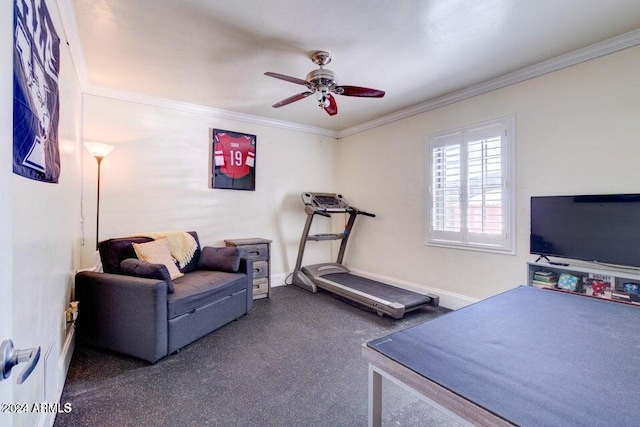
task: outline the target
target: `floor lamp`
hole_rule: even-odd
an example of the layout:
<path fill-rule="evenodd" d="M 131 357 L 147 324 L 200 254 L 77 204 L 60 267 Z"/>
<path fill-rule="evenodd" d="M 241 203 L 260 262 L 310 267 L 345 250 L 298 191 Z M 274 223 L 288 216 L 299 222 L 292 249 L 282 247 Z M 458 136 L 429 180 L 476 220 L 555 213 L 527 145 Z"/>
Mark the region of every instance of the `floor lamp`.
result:
<path fill-rule="evenodd" d="M 102 160 L 114 149 L 114 146 L 102 143 L 96 142 L 85 142 L 84 144 L 88 151 L 96 158 L 98 166 L 97 185 L 97 193 L 96 216 L 96 250 L 98 250 L 99 236 L 99 224 L 100 202 L 100 186 L 101 164 Z"/>

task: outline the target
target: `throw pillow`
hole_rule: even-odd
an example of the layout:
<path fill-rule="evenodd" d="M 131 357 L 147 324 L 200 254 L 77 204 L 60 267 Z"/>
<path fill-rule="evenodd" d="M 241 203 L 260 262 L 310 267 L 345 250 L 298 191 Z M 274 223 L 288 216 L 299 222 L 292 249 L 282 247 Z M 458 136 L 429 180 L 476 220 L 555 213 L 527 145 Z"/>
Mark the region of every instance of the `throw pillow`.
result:
<path fill-rule="evenodd" d="M 174 285 L 167 268 L 164 264 L 153 264 L 139 259 L 130 258 L 123 260 L 120 264 L 120 269 L 123 274 L 138 277 L 151 279 L 164 280 L 167 284 L 167 289 L 168 293 L 174 292 Z"/>
<path fill-rule="evenodd" d="M 215 270 L 235 273 L 239 270 L 241 254 L 237 248 L 227 247 L 204 247 L 201 252 L 198 264 L 198 269 L 205 270 Z"/>
<path fill-rule="evenodd" d="M 135 253 L 139 259 L 154 264 L 163 264 L 166 266 L 172 280 L 185 275 L 179 271 L 171 254 L 169 248 L 166 237 L 149 242 L 140 244 L 136 243 L 132 243 Z"/>

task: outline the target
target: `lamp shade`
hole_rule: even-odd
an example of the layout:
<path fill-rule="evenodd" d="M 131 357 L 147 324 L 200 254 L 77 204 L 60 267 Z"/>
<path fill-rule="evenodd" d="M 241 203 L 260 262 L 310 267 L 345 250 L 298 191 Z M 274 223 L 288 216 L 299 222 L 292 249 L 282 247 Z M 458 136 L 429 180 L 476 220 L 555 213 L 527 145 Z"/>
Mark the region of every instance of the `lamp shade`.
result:
<path fill-rule="evenodd" d="M 99 158 L 103 158 L 107 156 L 114 148 L 114 146 L 108 144 L 97 142 L 92 142 L 88 141 L 83 143 L 87 149 L 94 157 Z"/>

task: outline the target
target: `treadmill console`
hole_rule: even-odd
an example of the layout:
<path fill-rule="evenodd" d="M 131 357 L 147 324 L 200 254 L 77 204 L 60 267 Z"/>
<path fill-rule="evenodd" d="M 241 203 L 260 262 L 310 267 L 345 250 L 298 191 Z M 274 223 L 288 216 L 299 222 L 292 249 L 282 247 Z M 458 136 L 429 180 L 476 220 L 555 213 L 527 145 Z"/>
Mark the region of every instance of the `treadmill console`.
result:
<path fill-rule="evenodd" d="M 335 212 L 346 212 L 349 208 L 348 202 L 340 194 L 330 193 L 316 193 L 306 192 L 302 194 L 302 198 L 305 205 L 311 206 L 320 211 Z"/>

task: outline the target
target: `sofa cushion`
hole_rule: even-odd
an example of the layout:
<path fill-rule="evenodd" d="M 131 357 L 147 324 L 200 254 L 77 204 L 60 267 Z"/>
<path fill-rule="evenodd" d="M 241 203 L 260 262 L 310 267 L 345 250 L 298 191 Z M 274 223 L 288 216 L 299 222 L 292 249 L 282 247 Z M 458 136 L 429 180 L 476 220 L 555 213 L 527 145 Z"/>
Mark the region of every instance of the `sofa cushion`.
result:
<path fill-rule="evenodd" d="M 174 285 L 167 268 L 164 264 L 155 264 L 134 258 L 129 258 L 122 261 L 120 265 L 120 269 L 123 274 L 137 277 L 162 280 L 167 283 L 167 292 L 170 293 L 174 292 Z"/>
<path fill-rule="evenodd" d="M 230 272 L 234 273 L 239 271 L 241 255 L 240 249 L 233 247 L 203 247 L 198 264 L 198 269 L 203 270 L 212 270 Z"/>
<path fill-rule="evenodd" d="M 121 274 L 120 268 L 120 264 L 124 259 L 137 257 L 133 248 L 132 243 L 143 243 L 153 241 L 150 237 L 133 236 L 104 240 L 99 243 L 99 250 L 104 272 L 108 273 Z M 198 244 L 198 248 L 195 253 L 192 259 L 184 268 L 179 270 L 184 273 L 194 271 L 197 267 L 197 265 L 201 251 L 198 235 L 195 231 L 188 232 L 193 236 Z"/>
<path fill-rule="evenodd" d="M 166 238 L 161 238 L 150 242 L 138 244 L 136 242 L 132 244 L 137 257 L 141 260 L 156 264 L 164 264 L 167 268 L 172 279 L 175 279 L 184 275 L 184 273 L 180 272 L 173 257 L 171 255 L 169 248 L 168 243 Z"/>
<path fill-rule="evenodd" d="M 240 273 L 232 273 L 217 271 L 196 270 L 174 280 L 174 293 L 167 295 L 168 313 L 168 318 L 171 319 L 192 311 L 202 306 L 210 303 L 247 288 L 247 275 Z"/>
<path fill-rule="evenodd" d="M 122 274 L 120 268 L 120 264 L 124 259 L 137 257 L 133 248 L 132 243 L 143 243 L 152 241 L 152 238 L 138 237 L 130 237 L 126 238 L 115 238 L 99 242 L 99 249 L 101 260 L 103 267 L 103 271 L 107 273 Z"/>

